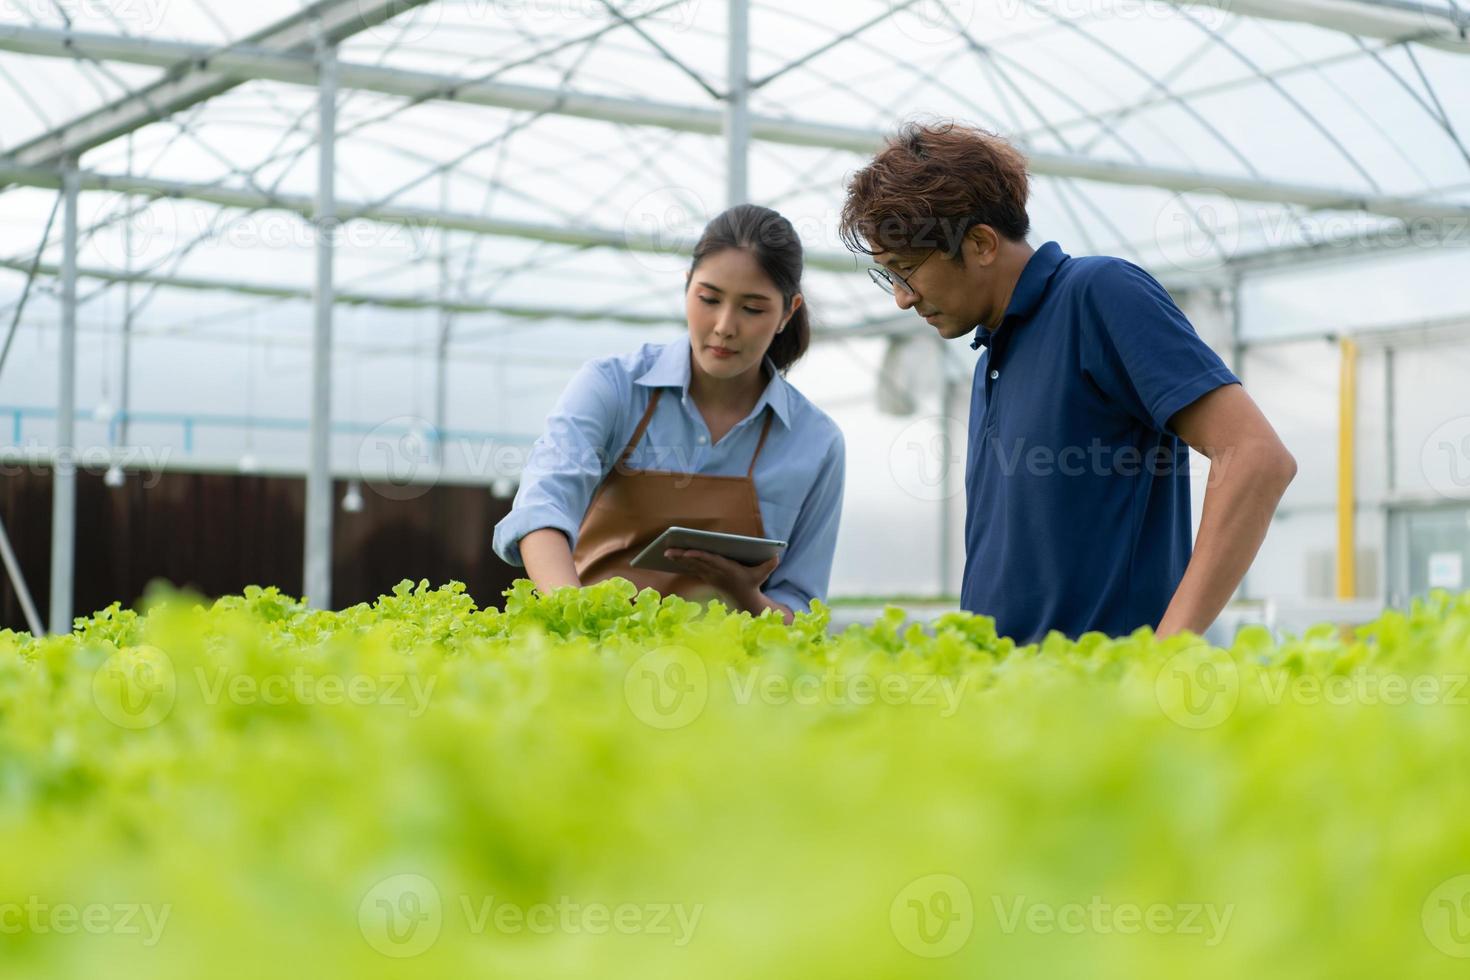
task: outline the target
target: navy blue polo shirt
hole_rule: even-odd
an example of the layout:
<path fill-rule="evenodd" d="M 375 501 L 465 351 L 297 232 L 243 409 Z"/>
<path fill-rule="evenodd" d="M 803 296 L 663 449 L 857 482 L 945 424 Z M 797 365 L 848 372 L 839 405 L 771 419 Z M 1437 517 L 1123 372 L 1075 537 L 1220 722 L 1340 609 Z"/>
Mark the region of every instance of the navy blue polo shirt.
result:
<path fill-rule="evenodd" d="M 1001 326 L 992 332 L 980 327 L 973 348 L 985 348 L 977 363 L 970 413 L 966 476 L 966 557 L 961 599 L 963 609 L 995 617 L 998 633 L 1029 643 L 1056 629 L 1072 638 L 1093 630 L 1120 637 L 1143 625 L 1158 625 L 1184 573 L 1192 548 L 1188 447 L 1167 427 L 1172 416 L 1207 393 L 1239 381 L 1198 335 L 1164 288 L 1146 271 L 1119 258 L 1067 256 L 1054 241 L 1037 250 L 1024 268 Z"/>

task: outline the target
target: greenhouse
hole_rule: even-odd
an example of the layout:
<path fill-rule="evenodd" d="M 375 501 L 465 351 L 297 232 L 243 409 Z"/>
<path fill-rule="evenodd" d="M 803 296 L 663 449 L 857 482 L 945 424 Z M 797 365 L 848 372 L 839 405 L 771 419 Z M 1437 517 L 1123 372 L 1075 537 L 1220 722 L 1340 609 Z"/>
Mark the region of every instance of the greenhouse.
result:
<path fill-rule="evenodd" d="M 0 972 L 15 976 L 1180 976 L 1458 977 L 1470 952 L 1470 853 L 1462 834 L 1470 636 L 1470 6 L 1462 0 L 814 0 L 0 0 L 0 812 L 18 859 L 0 866 Z"/>

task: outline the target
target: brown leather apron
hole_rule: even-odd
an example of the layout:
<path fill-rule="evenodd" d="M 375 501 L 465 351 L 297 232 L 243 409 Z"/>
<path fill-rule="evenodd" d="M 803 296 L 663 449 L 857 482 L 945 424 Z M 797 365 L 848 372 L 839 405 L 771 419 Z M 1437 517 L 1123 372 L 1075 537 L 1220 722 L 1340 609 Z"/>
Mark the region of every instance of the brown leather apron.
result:
<path fill-rule="evenodd" d="M 668 527 L 675 526 L 760 537 L 765 535 L 753 474 L 772 425 L 773 415 L 768 409 L 760 438 L 746 476 L 715 476 L 630 468 L 626 464 L 647 430 L 663 389 L 655 389 L 642 419 L 612 469 L 597 490 L 582 523 L 573 559 L 580 581 L 586 586 L 618 576 L 631 580 L 639 589 L 653 588 L 665 595 L 674 594 L 698 601 L 718 596 L 717 590 L 699 578 L 682 574 L 633 568 L 630 561 Z"/>

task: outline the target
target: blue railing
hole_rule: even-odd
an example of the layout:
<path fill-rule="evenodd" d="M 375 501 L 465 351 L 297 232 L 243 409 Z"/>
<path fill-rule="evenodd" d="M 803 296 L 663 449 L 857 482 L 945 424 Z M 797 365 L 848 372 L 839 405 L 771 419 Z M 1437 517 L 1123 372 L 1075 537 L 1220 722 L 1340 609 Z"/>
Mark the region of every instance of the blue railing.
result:
<path fill-rule="evenodd" d="M 114 413 L 109 421 L 109 440 L 115 442 L 119 426 L 123 423 L 177 425 L 181 427 L 184 453 L 192 453 L 195 427 L 287 431 L 308 431 L 310 424 L 308 419 L 212 414 L 132 411 L 125 413 Z M 527 446 L 535 440 L 535 435 L 502 433 L 483 430 L 449 429 L 436 435 L 440 443 L 458 440 L 495 442 Z M 56 407 L 0 405 L 0 415 L 9 414 L 12 419 L 12 442 L 17 445 L 22 442 L 25 419 L 56 419 Z M 330 427 L 333 434 L 364 435 L 377 432 L 386 435 L 406 435 L 413 431 L 413 427 L 335 420 Z M 95 416 L 95 410 L 79 409 L 76 416 L 80 422 Z"/>

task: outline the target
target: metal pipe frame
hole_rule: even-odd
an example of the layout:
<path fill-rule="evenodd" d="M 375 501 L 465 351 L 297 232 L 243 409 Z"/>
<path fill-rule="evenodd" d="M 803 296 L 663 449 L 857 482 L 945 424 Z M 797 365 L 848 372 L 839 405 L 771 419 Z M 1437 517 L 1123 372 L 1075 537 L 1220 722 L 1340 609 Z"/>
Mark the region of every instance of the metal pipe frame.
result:
<path fill-rule="evenodd" d="M 728 78 L 729 90 L 726 96 L 725 132 L 727 156 L 727 206 L 732 207 L 749 202 L 749 160 L 751 131 L 749 59 L 749 0 L 728 0 Z"/>
<path fill-rule="evenodd" d="M 1234 15 L 1310 25 L 1349 34 L 1398 42 L 1411 42 L 1460 54 L 1470 53 L 1470 8 L 1458 10 L 1407 0 L 1169 0 L 1179 7 L 1223 7 Z"/>
<path fill-rule="evenodd" d="M 192 45 L 192 55 L 164 42 L 127 38 L 118 34 L 115 39 L 139 44 L 150 54 L 147 61 L 136 62 L 166 69 L 165 77 L 157 83 L 128 94 L 18 146 L 9 156 L 21 165 L 55 164 L 231 90 L 249 79 L 207 70 L 200 64 L 210 56 L 223 57 L 232 47 Z M 262 54 L 297 54 L 309 64 L 317 37 L 335 44 L 431 0 L 319 0 L 298 12 L 244 38 L 239 46 Z M 9 49 L 37 55 L 43 52 L 24 48 L 25 38 L 39 39 L 38 31 L 49 34 L 71 57 L 101 60 L 129 60 L 109 57 L 91 50 L 90 39 L 105 40 L 108 36 L 16 26 L 0 28 L 0 49 L 13 40 L 18 46 Z M 174 54 L 157 57 L 168 50 Z"/>
<path fill-rule="evenodd" d="M 454 76 L 359 64 L 341 64 L 338 76 L 341 86 L 419 100 L 448 100 L 542 114 L 571 116 L 621 124 L 649 126 L 709 135 L 723 135 L 728 123 L 726 110 L 595 95 L 562 89 L 479 81 Z M 1027 157 L 1036 175 L 1163 189 L 1181 193 L 1215 193 L 1232 199 L 1296 205 L 1312 209 L 1358 210 L 1406 220 L 1470 218 L 1470 206 L 1424 199 L 1123 162 L 1070 154 L 1033 152 Z M 308 57 L 237 46 L 215 56 L 209 46 L 98 35 L 85 35 L 43 28 L 10 28 L 0 32 L 0 49 L 63 57 L 86 57 L 148 64 L 179 63 L 187 52 L 205 71 L 235 77 L 315 85 L 316 68 Z M 868 154 L 883 144 L 885 131 L 750 115 L 750 138 L 765 142 Z M 8 159 L 11 166 L 25 167 L 23 158 Z"/>
<path fill-rule="evenodd" d="M 53 471 L 53 493 L 49 624 L 52 634 L 70 633 L 72 627 L 74 588 L 76 472 L 75 467 L 75 422 L 77 295 L 78 212 L 79 186 L 75 171 L 69 171 L 63 179 L 63 259 L 61 273 L 61 324 L 58 355 L 58 402 L 56 432 L 57 461 Z"/>
<path fill-rule="evenodd" d="M 318 152 L 318 193 L 314 219 L 317 229 L 313 332 L 311 406 L 305 506 L 305 544 L 303 566 L 303 591 L 313 608 L 331 609 L 333 500 L 330 462 L 331 440 L 332 335 L 334 304 L 334 226 L 337 220 L 335 197 L 336 163 L 337 78 L 335 68 L 336 48 L 324 43 L 319 51 Z"/>

